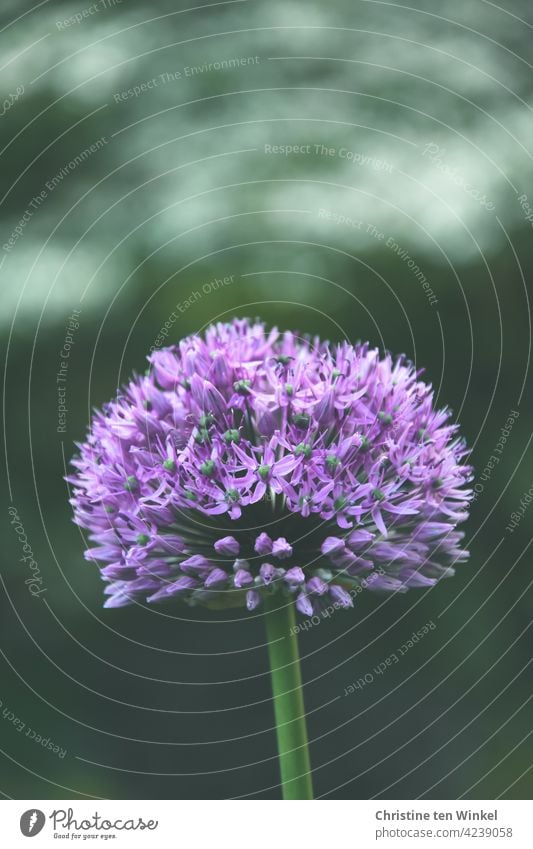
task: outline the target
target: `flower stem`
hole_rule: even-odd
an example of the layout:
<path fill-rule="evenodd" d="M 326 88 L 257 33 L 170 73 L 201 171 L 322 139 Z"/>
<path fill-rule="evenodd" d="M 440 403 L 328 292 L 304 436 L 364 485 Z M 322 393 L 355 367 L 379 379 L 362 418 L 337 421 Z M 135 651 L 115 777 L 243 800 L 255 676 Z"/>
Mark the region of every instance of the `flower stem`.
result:
<path fill-rule="evenodd" d="M 294 602 L 285 600 L 280 607 L 280 598 L 276 595 L 266 599 L 266 626 L 273 695 L 282 790 L 284 800 L 302 800 L 313 799 L 312 778 L 310 762 L 297 635 L 294 630 L 295 622 Z"/>

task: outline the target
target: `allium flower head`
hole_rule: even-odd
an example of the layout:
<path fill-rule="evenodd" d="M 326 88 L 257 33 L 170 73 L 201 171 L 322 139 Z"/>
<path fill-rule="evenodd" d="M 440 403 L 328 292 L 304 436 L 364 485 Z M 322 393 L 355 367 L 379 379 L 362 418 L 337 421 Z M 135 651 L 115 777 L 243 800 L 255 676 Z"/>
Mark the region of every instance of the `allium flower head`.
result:
<path fill-rule="evenodd" d="M 71 477 L 75 522 L 89 530 L 94 546 L 85 552 L 86 559 L 101 561 L 109 608 L 141 601 L 158 602 L 179 598 L 191 605 L 256 608 L 268 593 L 281 593 L 294 598 L 299 611 L 309 616 L 332 603 L 348 608 L 361 588 L 402 592 L 412 587 L 431 587 L 439 578 L 453 574 L 453 565 L 468 555 L 459 547 L 463 535 L 455 526 L 467 517 L 471 468 L 463 463 L 467 451 L 447 410 L 434 410 L 432 390 L 404 358 L 381 357 L 366 345 L 332 344 L 242 320 L 210 327 L 203 337 L 195 335 L 149 356 L 150 368 L 145 377 L 135 376 L 117 399 L 96 413 Z"/>

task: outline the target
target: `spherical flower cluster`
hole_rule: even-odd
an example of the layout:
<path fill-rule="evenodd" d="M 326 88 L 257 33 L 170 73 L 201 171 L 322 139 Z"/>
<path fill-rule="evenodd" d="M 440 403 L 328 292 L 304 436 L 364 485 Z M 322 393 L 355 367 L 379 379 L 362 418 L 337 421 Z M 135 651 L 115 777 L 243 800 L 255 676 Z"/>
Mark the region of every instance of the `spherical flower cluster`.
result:
<path fill-rule="evenodd" d="M 463 463 L 467 453 L 447 410 L 434 410 L 432 390 L 404 358 L 381 357 L 366 345 L 332 344 L 242 320 L 210 327 L 203 337 L 195 335 L 150 356 L 147 375 L 134 377 L 118 398 L 96 413 L 89 433 L 74 463 L 72 500 L 76 523 L 89 530 L 94 546 L 85 552 L 86 559 L 101 561 L 108 607 L 176 599 L 217 608 L 243 605 L 253 611 L 268 594 L 278 592 L 293 598 L 299 611 L 309 616 L 332 604 L 349 608 L 362 585 L 374 590 L 402 592 L 411 587 L 431 587 L 439 578 L 453 574 L 453 565 L 466 557 L 456 525 L 467 517 L 471 468 Z"/>

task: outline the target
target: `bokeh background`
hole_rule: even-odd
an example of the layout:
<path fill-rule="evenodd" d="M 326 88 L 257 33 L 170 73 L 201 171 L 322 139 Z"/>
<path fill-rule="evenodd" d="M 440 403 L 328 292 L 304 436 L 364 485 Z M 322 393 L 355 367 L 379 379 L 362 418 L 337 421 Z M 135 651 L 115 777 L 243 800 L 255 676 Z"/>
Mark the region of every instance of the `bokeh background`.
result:
<path fill-rule="evenodd" d="M 4 370 L 4 492 L 0 599 L 0 790 L 6 798 L 276 798 L 280 797 L 262 617 L 176 608 L 103 610 L 99 571 L 83 559 L 83 540 L 71 519 L 64 473 L 95 407 L 110 397 L 133 370 L 143 371 L 148 350 L 229 317 L 245 315 L 334 339 L 361 339 L 408 356 L 424 367 L 441 404 L 451 405 L 473 450 L 478 495 L 466 531 L 471 561 L 435 589 L 391 598 L 362 593 L 353 612 L 341 613 L 300 635 L 316 795 L 328 798 L 527 798 L 531 796 L 531 524 L 533 509 L 523 499 L 533 482 L 531 451 L 530 309 L 527 291 L 533 268 L 533 13 L 528 0 L 433 2 L 238 0 L 197 5 L 160 0 L 26 3 L 3 0 L 0 13 L 1 74 L 0 329 Z M 9 507 L 17 510 L 46 591 L 33 598 Z M 78 316 L 69 349 L 64 430 L 59 432 L 57 373 L 71 315 Z M 381 676 L 372 671 L 429 621 L 437 626 Z M 497 462 L 490 460 L 511 414 L 516 413 Z M 347 697 L 344 688 L 367 674 L 373 681 Z M 511 515 L 523 509 L 519 522 L 510 530 Z"/>

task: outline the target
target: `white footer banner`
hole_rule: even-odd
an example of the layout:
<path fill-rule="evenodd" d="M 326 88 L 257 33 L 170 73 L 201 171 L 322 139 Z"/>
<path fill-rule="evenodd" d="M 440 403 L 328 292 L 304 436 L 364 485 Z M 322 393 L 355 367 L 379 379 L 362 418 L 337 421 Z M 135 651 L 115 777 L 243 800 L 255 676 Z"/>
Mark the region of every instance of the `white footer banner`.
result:
<path fill-rule="evenodd" d="M 404 801 L 318 801 L 303 803 L 290 803 L 279 801 L 192 801 L 153 800 L 94 801 L 7 800 L 0 802 L 0 844 L 8 848 L 31 845 L 36 848 L 76 843 L 80 845 L 130 847 L 182 847 L 200 849 L 231 845 L 232 849 L 272 849 L 273 845 L 282 849 L 289 846 L 341 846 L 345 849 L 365 849 L 369 847 L 443 847 L 507 847 L 515 849 L 532 849 L 533 838 L 530 820 L 531 806 L 529 801 L 492 801 L 456 802 L 447 800 L 416 802 Z"/>

